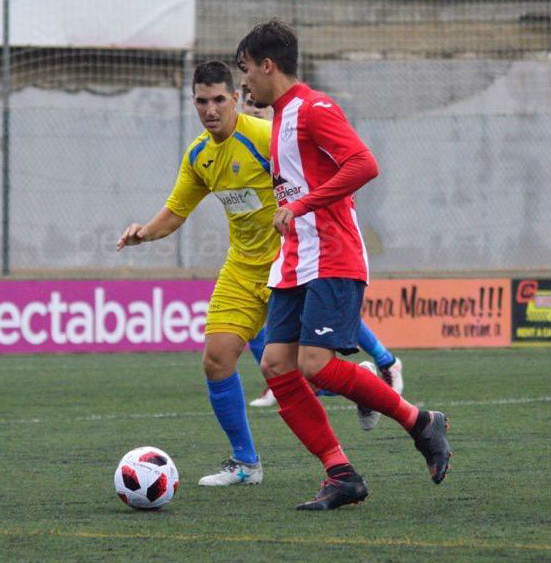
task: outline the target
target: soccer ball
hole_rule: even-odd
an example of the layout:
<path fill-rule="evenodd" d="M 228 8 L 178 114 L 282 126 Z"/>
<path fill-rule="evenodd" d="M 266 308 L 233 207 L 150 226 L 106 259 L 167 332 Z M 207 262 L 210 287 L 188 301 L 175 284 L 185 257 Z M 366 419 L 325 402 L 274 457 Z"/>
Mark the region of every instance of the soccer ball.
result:
<path fill-rule="evenodd" d="M 114 480 L 115 489 L 119 497 L 125 504 L 137 509 L 157 509 L 170 502 L 177 490 L 179 483 L 179 478 L 177 469 L 171 458 L 163 451 L 154 447 L 147 446 L 137 448 L 124 455 L 115 471 Z"/>

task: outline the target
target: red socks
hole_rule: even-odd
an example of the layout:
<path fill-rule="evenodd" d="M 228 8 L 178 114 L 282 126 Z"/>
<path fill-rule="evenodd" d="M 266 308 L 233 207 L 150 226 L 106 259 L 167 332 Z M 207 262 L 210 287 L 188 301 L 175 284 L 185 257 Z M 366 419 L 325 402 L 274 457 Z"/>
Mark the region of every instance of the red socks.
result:
<path fill-rule="evenodd" d="M 297 437 L 311 453 L 319 458 L 326 470 L 333 466 L 348 464 L 349 460 L 342 451 L 339 442 L 330 425 L 322 405 L 318 400 L 306 380 L 297 369 L 285 374 L 277 376 L 267 380 L 268 385 L 273 392 L 280 406 L 279 414 Z"/>
<path fill-rule="evenodd" d="M 310 379 L 312 383 L 319 387 L 344 396 L 356 403 L 382 413 L 394 419 L 409 431 L 414 425 L 417 419 L 419 409 L 406 401 L 380 378 L 369 370 L 354 363 L 333 358 L 323 369 Z"/>
<path fill-rule="evenodd" d="M 326 470 L 337 465 L 349 464 L 349 460 L 342 451 L 339 442 L 330 425 L 323 408 L 305 379 L 297 369 L 285 374 L 274 377 L 267 381 L 280 406 L 279 414 L 297 437 L 311 453 L 319 458 Z M 373 409 L 394 419 L 408 431 L 412 429 L 418 417 L 419 409 L 405 400 L 374 373 L 354 363 L 333 358 L 321 371 L 311 378 L 312 383 L 319 387 L 344 396 L 356 403 Z"/>

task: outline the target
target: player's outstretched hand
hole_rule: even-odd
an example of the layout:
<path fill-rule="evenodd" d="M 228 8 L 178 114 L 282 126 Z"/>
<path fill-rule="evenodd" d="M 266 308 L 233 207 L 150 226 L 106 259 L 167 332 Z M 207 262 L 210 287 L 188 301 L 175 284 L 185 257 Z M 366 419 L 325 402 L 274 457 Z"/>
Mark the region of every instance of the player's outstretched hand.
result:
<path fill-rule="evenodd" d="M 118 251 L 122 250 L 125 246 L 129 246 L 138 245 L 144 242 L 145 231 L 144 226 L 139 224 L 133 223 L 123 232 L 118 241 L 116 247 Z"/>
<path fill-rule="evenodd" d="M 281 207 L 276 210 L 273 221 L 274 228 L 282 235 L 287 234 L 290 230 L 290 224 L 294 217 L 293 212 L 289 209 L 285 207 Z"/>

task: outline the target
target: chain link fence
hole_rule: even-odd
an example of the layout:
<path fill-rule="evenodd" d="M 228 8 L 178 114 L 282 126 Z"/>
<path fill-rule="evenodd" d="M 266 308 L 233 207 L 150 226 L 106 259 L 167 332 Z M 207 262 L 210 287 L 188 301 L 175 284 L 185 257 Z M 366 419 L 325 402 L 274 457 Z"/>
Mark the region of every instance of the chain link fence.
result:
<path fill-rule="evenodd" d="M 215 57 L 231 62 L 237 41 L 259 20 L 277 16 L 296 27 L 301 47 L 301 78 L 334 96 L 378 159 L 382 174 L 356 195 L 360 221 L 370 252 L 370 265 L 375 275 L 450 275 L 461 273 L 548 272 L 551 268 L 551 75 L 549 61 L 551 14 L 549 1 L 468 0 L 464 1 L 267 0 L 263 2 L 204 0 L 193 3 L 194 48 L 188 49 L 141 49 L 107 45 L 81 46 L 28 46 L 12 43 L 4 49 L 2 247 L 5 273 L 14 276 L 65 275 L 215 275 L 227 251 L 227 227 L 222 207 L 212 198 L 206 198 L 179 233 L 164 241 L 116 253 L 114 243 L 128 222 L 146 222 L 163 204 L 172 187 L 184 148 L 202 130 L 191 101 L 190 79 L 195 62 Z M 68 4 L 82 16 L 97 9 L 94 1 Z M 9 20 L 9 36 L 26 23 L 13 13 Z"/>

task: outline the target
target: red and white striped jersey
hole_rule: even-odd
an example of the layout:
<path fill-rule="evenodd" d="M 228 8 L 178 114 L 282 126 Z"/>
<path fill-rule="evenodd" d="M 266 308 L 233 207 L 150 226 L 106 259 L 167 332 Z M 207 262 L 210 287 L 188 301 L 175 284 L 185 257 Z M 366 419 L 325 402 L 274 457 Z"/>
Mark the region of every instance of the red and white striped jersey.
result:
<path fill-rule="evenodd" d="M 274 103 L 274 117 L 270 150 L 274 186 L 278 207 L 289 206 L 296 216 L 291 223 L 290 232 L 282 236 L 282 245 L 271 268 L 268 286 L 274 288 L 287 288 L 301 285 L 313 279 L 333 277 L 368 281 L 368 257 L 358 223 L 352 192 L 377 174 L 376 161 L 347 120 L 339 106 L 326 94 L 312 90 L 305 83 L 297 83 Z M 339 172 L 344 163 L 358 155 L 367 156 L 375 171 L 353 188 L 335 186 L 331 191 L 344 196 L 327 204 L 327 191 L 319 188 Z M 303 197 L 305 204 L 299 202 Z"/>

